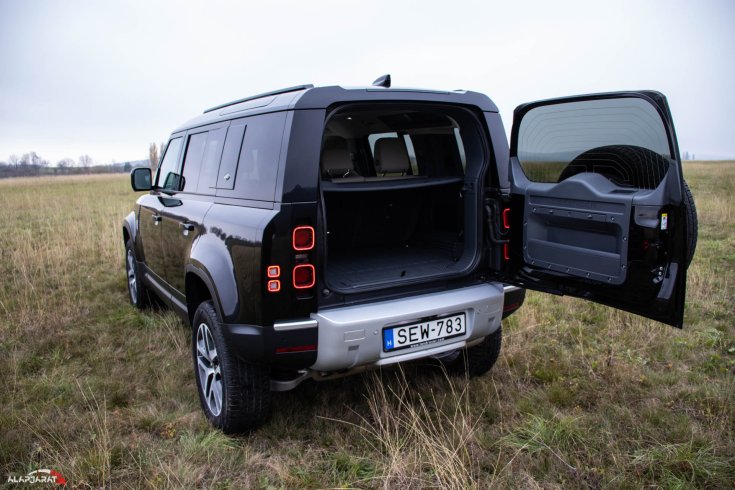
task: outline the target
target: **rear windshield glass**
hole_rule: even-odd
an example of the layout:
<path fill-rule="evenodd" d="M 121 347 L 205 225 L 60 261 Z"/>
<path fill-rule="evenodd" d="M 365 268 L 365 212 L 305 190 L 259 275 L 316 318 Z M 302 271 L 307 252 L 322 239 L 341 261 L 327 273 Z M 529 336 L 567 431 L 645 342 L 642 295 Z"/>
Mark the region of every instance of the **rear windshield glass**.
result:
<path fill-rule="evenodd" d="M 518 130 L 517 157 L 527 177 L 534 182 L 555 183 L 581 172 L 602 173 L 619 185 L 647 188 L 655 188 L 662 179 L 668 168 L 668 159 L 672 158 L 666 129 L 656 109 L 646 100 L 635 98 L 624 97 L 607 99 L 560 103 L 535 107 L 524 115 Z"/>

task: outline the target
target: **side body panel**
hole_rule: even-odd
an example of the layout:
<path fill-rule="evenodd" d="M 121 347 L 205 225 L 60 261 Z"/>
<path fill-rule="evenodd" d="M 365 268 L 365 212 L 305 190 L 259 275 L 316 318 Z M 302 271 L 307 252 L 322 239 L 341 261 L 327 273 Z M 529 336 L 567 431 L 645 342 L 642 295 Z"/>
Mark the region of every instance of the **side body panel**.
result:
<path fill-rule="evenodd" d="M 150 193 L 142 196 L 137 200 L 138 208 L 138 241 L 139 253 L 137 257 L 139 261 L 144 261 L 148 268 L 160 274 L 163 268 L 163 251 L 161 241 L 161 211 L 164 207 L 158 192 L 153 191 Z"/>
<path fill-rule="evenodd" d="M 162 276 L 172 289 L 172 293 L 178 301 L 185 302 L 185 268 L 188 263 L 192 246 L 199 236 L 203 229 L 204 217 L 212 204 L 210 196 L 194 196 L 184 193 L 179 193 L 175 197 L 163 199 L 164 206 L 161 211 L 162 220 L 161 225 L 163 256 L 163 263 Z"/>

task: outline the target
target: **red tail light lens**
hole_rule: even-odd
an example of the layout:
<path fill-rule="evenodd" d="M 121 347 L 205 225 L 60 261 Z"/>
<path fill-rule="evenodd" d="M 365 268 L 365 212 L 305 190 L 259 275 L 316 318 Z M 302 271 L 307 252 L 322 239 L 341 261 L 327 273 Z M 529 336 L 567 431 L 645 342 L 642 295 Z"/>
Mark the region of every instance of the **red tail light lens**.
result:
<path fill-rule="evenodd" d="M 311 344 L 309 345 L 304 345 L 288 347 L 276 347 L 276 354 L 313 351 L 317 350 L 317 344 Z"/>
<path fill-rule="evenodd" d="M 505 261 L 509 261 L 510 260 L 509 245 L 508 243 L 504 243 L 503 246 L 503 257 Z"/>
<path fill-rule="evenodd" d="M 307 289 L 313 287 L 315 283 L 315 269 L 313 265 L 309 264 L 301 264 L 294 267 L 293 272 L 293 285 L 295 289 Z"/>
<path fill-rule="evenodd" d="M 299 251 L 305 251 L 310 250 L 314 247 L 315 239 L 314 240 L 315 235 L 314 228 L 310 226 L 300 226 L 293 229 L 292 240 L 293 249 Z"/>
<path fill-rule="evenodd" d="M 505 208 L 502 213 L 502 220 L 503 226 L 505 230 L 509 230 L 510 228 L 510 208 Z"/>

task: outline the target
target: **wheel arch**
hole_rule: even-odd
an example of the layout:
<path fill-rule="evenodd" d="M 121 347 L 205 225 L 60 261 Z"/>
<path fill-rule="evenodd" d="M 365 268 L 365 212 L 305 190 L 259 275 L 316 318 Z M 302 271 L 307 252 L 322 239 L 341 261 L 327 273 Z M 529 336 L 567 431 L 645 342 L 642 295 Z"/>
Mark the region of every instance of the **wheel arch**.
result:
<path fill-rule="evenodd" d="M 193 324 L 194 315 L 198 306 L 204 301 L 211 300 L 220 319 L 224 318 L 220 300 L 213 282 L 206 270 L 193 264 L 186 265 L 185 280 L 185 293 L 188 315 L 190 324 Z"/>
<path fill-rule="evenodd" d="M 131 212 L 123 219 L 123 228 L 122 226 L 123 240 L 125 244 L 128 239 L 132 239 L 134 246 L 136 240 L 137 234 L 137 230 L 135 218 L 135 212 Z"/>

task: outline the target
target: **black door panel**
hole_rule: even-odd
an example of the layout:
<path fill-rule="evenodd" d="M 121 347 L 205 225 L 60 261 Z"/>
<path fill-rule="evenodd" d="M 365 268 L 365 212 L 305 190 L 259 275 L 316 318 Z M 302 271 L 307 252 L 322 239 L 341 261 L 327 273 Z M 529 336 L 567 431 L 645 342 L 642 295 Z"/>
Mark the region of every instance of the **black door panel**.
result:
<path fill-rule="evenodd" d="M 686 278 L 685 255 L 685 220 L 682 193 L 683 182 L 676 139 L 665 96 L 654 92 L 624 92 L 575 97 L 525 104 L 516 109 L 510 149 L 510 172 L 512 183 L 512 215 L 516 217 L 511 228 L 510 255 L 511 282 L 526 288 L 580 297 L 682 327 Z"/>
<path fill-rule="evenodd" d="M 185 296 L 185 279 L 186 265 L 190 256 L 191 248 L 202 229 L 202 223 L 206 213 L 213 204 L 204 197 L 192 196 L 181 192 L 174 198 L 164 200 L 168 204 L 163 208 L 164 222 L 162 228 L 162 241 L 164 260 L 164 271 L 163 276 L 165 280 L 172 288 L 172 293 L 181 301 Z"/>
<path fill-rule="evenodd" d="M 162 269 L 163 256 L 161 246 L 161 210 L 162 206 L 157 196 L 150 194 L 146 194 L 139 198 L 138 232 L 142 251 L 142 256 L 138 258 L 143 260 L 148 268 L 160 274 Z"/>

